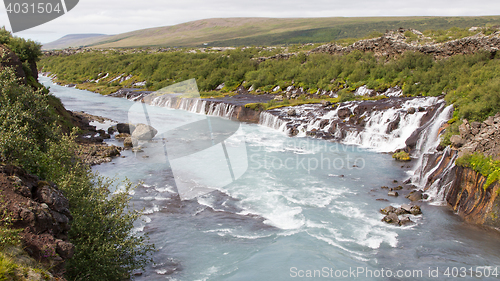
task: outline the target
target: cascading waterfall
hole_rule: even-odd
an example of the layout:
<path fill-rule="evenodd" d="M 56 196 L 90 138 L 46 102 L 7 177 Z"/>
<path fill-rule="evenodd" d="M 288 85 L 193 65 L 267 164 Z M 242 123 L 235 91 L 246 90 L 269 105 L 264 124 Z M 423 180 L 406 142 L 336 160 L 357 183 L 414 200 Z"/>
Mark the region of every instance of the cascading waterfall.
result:
<path fill-rule="evenodd" d="M 296 115 L 286 114 L 291 108 L 281 108 L 260 113 L 260 124 L 289 134 L 295 128 L 295 135 L 299 137 L 310 135 L 318 137 L 317 131 L 324 133 L 320 137 L 367 148 L 380 152 L 389 152 L 405 148 L 407 140 L 418 132 L 415 148 L 412 153 L 416 160 L 411 173 L 411 183 L 423 190 L 428 184 L 429 176 L 433 174 L 441 164 L 446 164 L 444 170 L 445 174 L 454 167 L 454 161 L 456 156 L 449 148 L 443 152 L 438 152 L 437 148 L 440 142 L 439 131 L 443 124 L 450 118 L 453 111 L 453 106 L 446 106 L 443 100 L 435 97 L 418 97 L 416 98 L 393 98 L 379 103 L 366 101 L 345 103 L 334 109 L 326 109 L 321 106 L 304 105 L 295 107 Z M 435 180 L 428 189 L 429 197 L 438 202 L 444 200 L 444 189 L 439 187 L 445 181 Z M 443 156 L 438 166 L 434 167 L 428 157 L 439 154 Z M 350 118 L 356 118 L 365 122 L 363 125 L 355 125 Z M 453 158 L 448 162 L 443 162 L 444 156 Z M 355 111 L 357 107 L 368 109 Z M 357 112 L 359 116 L 353 117 Z"/>
<path fill-rule="evenodd" d="M 195 98 L 179 98 L 174 96 L 164 95 L 155 97 L 155 98 L 151 100 L 150 105 L 155 106 L 188 111 L 194 113 L 201 114 L 205 114 L 211 116 L 215 116 L 227 118 L 232 118 L 236 108 L 236 106 L 234 105 L 218 102 L 209 101 Z"/>
<path fill-rule="evenodd" d="M 291 126 L 296 129 L 296 135 L 300 137 L 308 135 L 308 132 L 322 132 L 323 136 L 327 135 L 336 140 L 347 144 L 356 145 L 382 152 L 389 152 L 404 148 L 407 140 L 421 125 L 422 118 L 430 111 L 437 106 L 443 107 L 444 101 L 434 97 L 419 97 L 410 99 L 394 98 L 395 102 L 390 99 L 386 101 L 376 101 L 348 102 L 341 105 L 334 109 L 326 109 L 321 106 L 305 105 L 294 107 L 297 113 L 294 117 L 287 114 L 290 108 L 281 108 L 261 113 L 260 124 L 289 134 Z M 353 122 L 354 118 L 363 121 L 363 125 Z M 371 109 L 374 105 L 383 104 L 379 109 Z M 436 134 L 440 124 L 434 130 Z M 358 106 L 364 110 L 357 110 Z M 438 112 L 442 111 L 441 107 Z M 437 119 L 441 120 L 445 117 Z"/>
<path fill-rule="evenodd" d="M 428 157 L 430 153 L 437 153 L 436 149 L 440 142 L 439 133 L 438 135 L 439 130 L 445 122 L 449 120 L 453 111 L 453 107 L 452 105 L 445 107 L 443 104 L 440 108 L 440 112 L 434 116 L 434 118 L 430 121 L 430 125 L 425 128 L 421 133 L 416 146 L 415 153 L 418 157 L 413 174 L 411 180 L 413 184 L 420 188 L 424 188 L 426 186 L 428 178 L 431 173 L 422 174 L 423 169 L 427 166 Z"/>
<path fill-rule="evenodd" d="M 283 120 L 278 116 L 272 114 L 268 112 L 262 112 L 260 115 L 259 125 L 260 124 L 267 127 L 269 127 L 284 132 L 284 128 L 285 130 L 287 122 Z"/>

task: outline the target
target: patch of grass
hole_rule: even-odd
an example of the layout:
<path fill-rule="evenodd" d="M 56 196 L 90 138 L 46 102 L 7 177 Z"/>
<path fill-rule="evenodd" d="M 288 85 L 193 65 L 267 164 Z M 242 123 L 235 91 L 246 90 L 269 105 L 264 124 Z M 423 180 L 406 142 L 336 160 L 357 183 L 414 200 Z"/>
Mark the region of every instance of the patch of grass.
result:
<path fill-rule="evenodd" d="M 483 187 L 486 190 L 491 184 L 500 179 L 500 161 L 495 161 L 490 157 L 485 156 L 479 153 L 473 153 L 475 154 L 466 155 L 457 159 L 455 164 L 462 167 L 466 167 L 470 168 L 486 177 L 487 179 Z"/>
<path fill-rule="evenodd" d="M 93 83 L 85 83 L 83 84 L 78 84 L 77 83 L 76 88 L 93 92 L 98 93 L 102 95 L 108 95 L 117 91 L 123 87 L 117 86 L 113 86 L 109 84 L 104 84 L 104 85 Z"/>
<path fill-rule="evenodd" d="M 13 260 L 2 253 L 0 253 L 0 280 L 19 280 L 17 276 L 16 272 L 19 267 Z"/>

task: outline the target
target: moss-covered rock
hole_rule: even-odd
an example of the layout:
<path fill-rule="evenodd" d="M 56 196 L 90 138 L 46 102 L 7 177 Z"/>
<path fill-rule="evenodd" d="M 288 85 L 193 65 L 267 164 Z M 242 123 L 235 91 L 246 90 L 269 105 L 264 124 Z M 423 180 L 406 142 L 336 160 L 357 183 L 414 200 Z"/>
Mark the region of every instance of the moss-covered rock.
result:
<path fill-rule="evenodd" d="M 404 151 L 399 151 L 401 152 L 394 153 L 392 157 L 398 161 L 411 161 L 411 157 L 410 157 L 409 153 L 408 153 Z"/>

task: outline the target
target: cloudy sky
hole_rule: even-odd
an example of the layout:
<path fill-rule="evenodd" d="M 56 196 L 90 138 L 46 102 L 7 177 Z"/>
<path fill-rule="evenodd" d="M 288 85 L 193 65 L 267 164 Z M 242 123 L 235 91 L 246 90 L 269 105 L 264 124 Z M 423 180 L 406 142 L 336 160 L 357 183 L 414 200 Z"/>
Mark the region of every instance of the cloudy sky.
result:
<path fill-rule="evenodd" d="M 250 1 L 234 0 L 184 0 L 180 1 L 164 0 L 80 0 L 77 6 L 66 14 L 52 21 L 37 27 L 16 34 L 14 35 L 45 43 L 55 40 L 67 34 L 93 33 L 116 34 L 146 28 L 173 25 L 199 19 L 231 17 L 352 17 L 363 16 L 465 16 L 500 15 L 500 0 L 422 0 L 418 1 L 398 0 L 305 0 L 254 0 Z M 6 10 L 2 8 L 0 12 L 0 23 L 10 30 L 10 26 Z"/>

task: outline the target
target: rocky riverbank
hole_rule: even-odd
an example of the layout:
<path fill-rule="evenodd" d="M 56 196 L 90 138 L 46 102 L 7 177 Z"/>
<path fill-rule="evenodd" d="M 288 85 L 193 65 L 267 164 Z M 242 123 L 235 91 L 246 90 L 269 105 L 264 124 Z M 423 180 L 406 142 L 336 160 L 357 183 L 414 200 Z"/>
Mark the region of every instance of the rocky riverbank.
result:
<path fill-rule="evenodd" d="M 97 165 L 102 163 L 111 162 L 113 157 L 120 156 L 120 151 L 124 148 L 113 145 L 109 145 L 104 142 L 105 139 L 108 139 L 112 136 L 102 129 L 96 129 L 96 126 L 90 125 L 90 122 L 97 122 L 102 123 L 106 122 L 117 123 L 112 120 L 98 116 L 91 115 L 83 112 L 71 112 L 75 125 L 80 128 L 81 132 L 77 136 L 76 141 L 79 146 L 78 155 L 87 165 Z"/>
<path fill-rule="evenodd" d="M 65 261 L 73 256 L 75 249 L 74 245 L 68 240 L 68 233 L 72 218 L 69 208 L 69 203 L 56 186 L 24 171 L 20 168 L 12 165 L 0 164 L 0 198 L 2 202 L 1 210 L 3 214 L 10 218 L 13 227 L 21 230 L 20 235 L 24 250 L 12 245 L 7 251 L 12 259 L 18 264 L 29 268 L 39 262 L 46 268 L 49 268 L 53 276 L 42 276 L 49 274 L 38 271 L 29 272 L 30 280 L 56 280 L 54 277 L 60 277 L 57 280 L 61 280 L 64 270 Z M 24 251 L 30 255 L 25 256 Z M 27 274 L 19 272 L 20 275 Z"/>
<path fill-rule="evenodd" d="M 500 228 L 500 200 L 498 196 L 500 192 L 500 185 L 497 181 L 485 188 L 486 177 L 470 168 L 455 165 L 455 160 L 462 156 L 477 153 L 489 156 L 496 160 L 500 159 L 500 137 L 499 133 L 500 125 L 500 112 L 482 122 L 469 122 L 465 119 L 459 127 L 460 134 L 451 137 L 452 146 L 440 152 L 428 156 L 419 173 L 422 178 L 421 184 L 427 192 L 434 195 L 439 201 L 444 202 L 452 207 L 454 211 L 468 222 L 490 226 Z"/>

